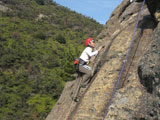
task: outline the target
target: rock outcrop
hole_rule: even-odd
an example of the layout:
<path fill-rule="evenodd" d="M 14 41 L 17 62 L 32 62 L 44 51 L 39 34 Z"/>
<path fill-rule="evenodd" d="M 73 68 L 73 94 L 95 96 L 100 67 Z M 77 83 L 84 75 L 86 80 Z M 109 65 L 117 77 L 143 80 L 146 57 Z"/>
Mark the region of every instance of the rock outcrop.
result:
<path fill-rule="evenodd" d="M 7 12 L 9 9 L 11 12 L 11 9 L 5 6 L 3 2 L 1 0 L 0 2 L 0 11 L 5 12 Z"/>
<path fill-rule="evenodd" d="M 140 79 L 141 84 L 143 84 L 147 91 L 152 96 L 151 101 L 147 101 L 151 104 L 149 108 L 147 108 L 149 113 L 147 118 L 151 120 L 158 120 L 158 117 L 160 120 L 160 25 L 159 23 L 157 27 L 154 31 L 152 38 L 152 42 L 150 47 L 144 55 L 139 64 L 138 68 L 138 72 Z"/>
<path fill-rule="evenodd" d="M 79 102 L 76 103 L 71 100 L 70 96 L 70 92 L 73 86 L 75 81 L 67 84 L 59 100 L 55 106 L 46 119 L 47 120 L 64 120 L 68 117 L 69 120 L 134 120 L 160 120 L 160 51 L 160 30 L 159 17 L 156 15 L 159 10 L 158 4 L 160 4 L 158 0 L 154 3 L 150 0 L 148 0 L 143 9 L 141 18 L 136 31 L 134 35 L 133 43 L 128 56 L 127 61 L 124 61 L 129 48 L 137 21 L 138 17 L 142 4 L 143 0 L 136 0 L 131 3 L 127 0 L 124 0 L 115 10 L 112 14 L 109 20 L 106 24 L 105 29 L 97 36 L 97 40 L 98 46 L 105 45 L 105 49 L 94 59 L 94 65 L 91 64 L 93 68 L 94 75 L 90 84 L 84 93 Z M 126 63 L 122 76 L 119 83 L 118 88 L 111 105 L 110 106 L 106 117 L 105 115 L 106 108 L 109 102 L 111 97 L 124 62 Z M 157 4 L 154 8 L 153 6 L 153 5 Z M 150 5 L 152 4 L 152 8 Z"/>
<path fill-rule="evenodd" d="M 154 17 L 157 22 L 160 22 L 160 4 L 159 0 L 146 0 L 146 3 L 150 12 L 152 16 L 153 17 Z"/>

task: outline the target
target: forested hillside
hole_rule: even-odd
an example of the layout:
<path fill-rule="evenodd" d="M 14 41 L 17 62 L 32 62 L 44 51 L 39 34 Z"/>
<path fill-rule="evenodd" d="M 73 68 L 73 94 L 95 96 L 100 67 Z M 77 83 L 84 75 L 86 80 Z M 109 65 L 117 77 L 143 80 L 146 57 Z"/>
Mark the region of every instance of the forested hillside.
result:
<path fill-rule="evenodd" d="M 73 63 L 74 59 L 78 57 L 84 47 L 84 41 L 87 37 L 91 37 L 95 38 L 100 32 L 102 29 L 104 27 L 91 18 L 85 17 L 75 12 L 63 7 L 58 5 L 50 0 L 1 0 L 0 3 L 0 119 L 3 120 L 39 120 L 37 119 L 43 120 L 51 109 L 60 95 L 66 81 L 74 80 L 74 72 L 75 74 Z"/>

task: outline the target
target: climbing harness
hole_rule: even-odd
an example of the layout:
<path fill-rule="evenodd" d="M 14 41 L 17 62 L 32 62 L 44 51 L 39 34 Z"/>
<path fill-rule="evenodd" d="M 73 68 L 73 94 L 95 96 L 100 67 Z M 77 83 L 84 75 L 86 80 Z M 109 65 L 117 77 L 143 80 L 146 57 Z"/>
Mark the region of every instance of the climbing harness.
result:
<path fill-rule="evenodd" d="M 125 67 L 127 59 L 131 49 L 131 47 L 133 43 L 135 34 L 138 27 L 138 26 L 141 16 L 144 6 L 146 0 L 144 0 L 142 4 L 142 5 L 138 18 L 135 29 L 134 30 L 134 31 L 130 45 L 127 53 L 125 58 L 124 63 L 121 69 L 119 77 L 115 85 L 115 87 L 113 91 L 112 96 L 109 102 L 105 111 L 105 112 L 103 120 L 105 120 L 106 117 L 108 113 L 109 109 L 110 106 L 112 102 L 116 92 L 118 85 L 120 80 Z"/>
<path fill-rule="evenodd" d="M 87 63 L 85 61 L 80 58 L 77 58 L 74 62 L 75 69 L 77 73 L 81 72 L 79 70 L 79 65 L 85 65 Z"/>
<path fill-rule="evenodd" d="M 79 61 L 80 63 L 79 58 L 77 58 L 74 62 L 74 66 L 77 73 L 79 72 Z"/>

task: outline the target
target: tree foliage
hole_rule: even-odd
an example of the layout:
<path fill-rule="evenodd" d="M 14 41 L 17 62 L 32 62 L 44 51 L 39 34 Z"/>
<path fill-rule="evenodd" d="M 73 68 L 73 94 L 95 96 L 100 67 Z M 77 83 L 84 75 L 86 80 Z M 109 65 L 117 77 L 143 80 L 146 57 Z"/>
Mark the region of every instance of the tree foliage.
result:
<path fill-rule="evenodd" d="M 86 38 L 90 36 L 94 37 L 102 30 L 102 26 L 92 19 L 87 18 L 68 9 L 58 5 L 50 0 L 1 0 L 4 5 L 11 9 L 6 12 L 0 11 L 0 57 L 0 117 L 1 120 L 19 120 L 17 119 L 26 120 L 38 118 L 42 120 L 46 117 L 60 95 L 64 86 L 65 82 L 70 81 L 74 79 L 73 75 L 75 72 L 73 64 L 74 59 L 78 57 L 84 47 L 83 43 Z"/>

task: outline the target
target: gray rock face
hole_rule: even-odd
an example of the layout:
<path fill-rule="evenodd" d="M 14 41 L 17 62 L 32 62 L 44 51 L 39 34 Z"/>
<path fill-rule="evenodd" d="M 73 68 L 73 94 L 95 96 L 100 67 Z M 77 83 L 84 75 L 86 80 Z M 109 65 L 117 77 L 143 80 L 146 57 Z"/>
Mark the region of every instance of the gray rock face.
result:
<path fill-rule="evenodd" d="M 155 30 L 153 36 L 153 41 L 150 48 L 145 54 L 140 63 L 139 66 L 138 70 L 140 78 L 141 78 L 141 83 L 147 88 L 148 92 L 153 93 L 159 94 L 160 96 L 160 23 L 157 28 Z"/>
<path fill-rule="evenodd" d="M 160 119 L 160 86 L 160 22 L 157 27 L 154 31 L 152 39 L 153 41 L 149 49 L 145 54 L 141 60 L 139 64 L 138 71 L 141 83 L 144 85 L 148 92 L 154 96 L 153 99 L 154 103 L 153 107 L 152 105 L 153 111 L 150 107 L 151 113 L 151 114 L 153 113 L 153 116 Z"/>
<path fill-rule="evenodd" d="M 158 0 L 146 0 L 146 3 L 151 14 L 155 19 L 155 20 L 159 22 L 160 20 L 160 1 Z"/>
<path fill-rule="evenodd" d="M 135 2 L 134 2 L 130 5 L 126 6 L 126 7 L 120 18 L 120 22 L 123 21 L 123 20 L 128 18 L 136 12 L 139 12 L 140 6 L 141 8 L 141 3 Z"/>

